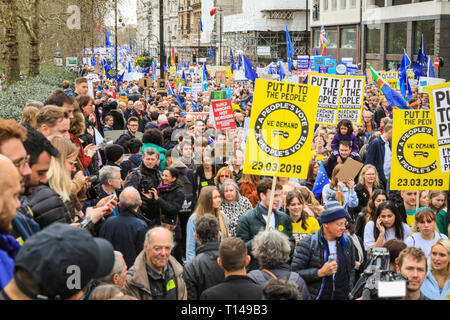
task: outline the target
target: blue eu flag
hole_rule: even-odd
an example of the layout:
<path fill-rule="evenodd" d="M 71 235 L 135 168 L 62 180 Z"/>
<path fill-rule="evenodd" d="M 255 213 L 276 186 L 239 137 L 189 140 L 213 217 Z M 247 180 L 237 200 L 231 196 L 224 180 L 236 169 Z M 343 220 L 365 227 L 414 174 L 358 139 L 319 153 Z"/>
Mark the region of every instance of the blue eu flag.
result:
<path fill-rule="evenodd" d="M 317 197 L 319 197 L 322 192 L 323 188 L 326 184 L 329 184 L 329 179 L 323 164 L 323 162 L 320 162 L 320 165 L 313 188 L 312 193 Z"/>
<path fill-rule="evenodd" d="M 253 81 L 258 78 L 255 68 L 248 59 L 244 56 L 243 55 L 244 63 L 245 73 L 245 77 L 250 80 Z"/>
<path fill-rule="evenodd" d="M 214 58 L 213 51 L 212 50 L 212 46 L 210 46 L 209 56 L 210 58 Z"/>
<path fill-rule="evenodd" d="M 111 47 L 111 43 L 110 40 L 111 34 L 109 30 L 105 27 L 105 46 L 107 47 Z"/>
<path fill-rule="evenodd" d="M 286 25 L 286 41 L 287 55 L 287 59 L 289 70 L 292 74 L 292 67 L 293 55 L 295 51 L 288 31 L 288 27 Z"/>
<path fill-rule="evenodd" d="M 233 55 L 232 49 L 230 47 L 230 55 L 231 71 L 233 73 L 235 69 L 236 71 L 236 66 Z"/>
<path fill-rule="evenodd" d="M 426 70 L 427 66 L 427 56 L 426 56 L 423 44 L 423 33 L 422 35 L 419 52 L 418 53 L 417 59 L 413 67 L 413 70 L 415 75 L 415 79 L 419 79 L 420 76 L 425 76 L 424 70 Z"/>

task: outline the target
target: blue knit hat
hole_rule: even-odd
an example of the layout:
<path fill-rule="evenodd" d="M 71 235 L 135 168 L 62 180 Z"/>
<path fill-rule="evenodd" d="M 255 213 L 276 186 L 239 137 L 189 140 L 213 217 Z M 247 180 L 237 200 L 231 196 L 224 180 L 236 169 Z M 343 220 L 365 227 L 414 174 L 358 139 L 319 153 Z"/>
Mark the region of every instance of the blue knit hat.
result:
<path fill-rule="evenodd" d="M 319 218 L 321 224 L 330 222 L 335 221 L 342 218 L 346 218 L 348 214 L 347 213 L 345 209 L 336 201 L 329 201 L 324 207 L 323 211 L 320 216 Z"/>

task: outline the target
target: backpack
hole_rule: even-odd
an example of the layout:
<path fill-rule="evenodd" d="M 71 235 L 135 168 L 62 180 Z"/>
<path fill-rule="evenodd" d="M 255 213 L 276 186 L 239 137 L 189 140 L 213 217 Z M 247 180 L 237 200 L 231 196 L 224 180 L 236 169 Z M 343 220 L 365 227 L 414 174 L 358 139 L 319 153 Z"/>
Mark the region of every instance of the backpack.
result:
<path fill-rule="evenodd" d="M 277 279 L 278 279 L 272 272 L 266 269 L 261 269 L 263 270 L 258 270 L 252 271 L 252 275 L 254 275 L 258 283 L 265 283 L 267 280 L 264 274 L 267 274 L 271 276 L 272 278 Z M 290 272 L 290 274 L 288 280 L 289 282 L 293 282 L 297 284 L 297 282 L 300 278 L 300 276 L 298 273 L 294 272 Z"/>

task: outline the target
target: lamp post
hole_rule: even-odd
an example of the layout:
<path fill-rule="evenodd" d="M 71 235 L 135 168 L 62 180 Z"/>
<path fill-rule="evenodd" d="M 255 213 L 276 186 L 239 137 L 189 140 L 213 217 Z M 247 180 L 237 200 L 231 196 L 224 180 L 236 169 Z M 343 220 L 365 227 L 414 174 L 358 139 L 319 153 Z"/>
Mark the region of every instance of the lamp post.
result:
<path fill-rule="evenodd" d="M 117 10 L 117 0 L 115 0 L 115 77 L 117 81 L 118 75 L 117 76 L 118 70 L 118 46 L 117 42 L 118 40 L 118 36 L 117 15 L 118 11 Z"/>
<path fill-rule="evenodd" d="M 165 94 L 165 87 L 164 78 L 165 80 L 164 71 L 164 62 L 163 64 L 164 58 L 164 27 L 163 6 L 163 0 L 159 0 L 159 9 L 160 29 L 160 44 L 159 42 L 160 48 L 160 77 L 159 88 L 160 92 L 164 92 Z"/>
<path fill-rule="evenodd" d="M 219 39 L 219 64 L 222 65 L 222 56 L 223 52 L 222 47 L 222 34 L 223 16 L 223 9 L 220 8 L 218 9 L 220 22 Z"/>

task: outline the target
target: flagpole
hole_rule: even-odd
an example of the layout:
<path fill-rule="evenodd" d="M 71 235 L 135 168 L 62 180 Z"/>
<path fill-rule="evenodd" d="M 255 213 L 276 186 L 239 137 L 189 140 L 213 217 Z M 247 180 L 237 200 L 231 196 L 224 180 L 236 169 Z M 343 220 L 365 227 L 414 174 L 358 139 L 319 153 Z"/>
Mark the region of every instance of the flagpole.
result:
<path fill-rule="evenodd" d="M 115 0 L 115 73 L 116 83 L 118 79 L 118 74 L 117 76 L 118 70 L 118 50 L 117 41 L 118 37 L 117 32 L 118 32 L 117 19 L 117 0 Z M 117 83 L 116 84 L 117 86 Z"/>

